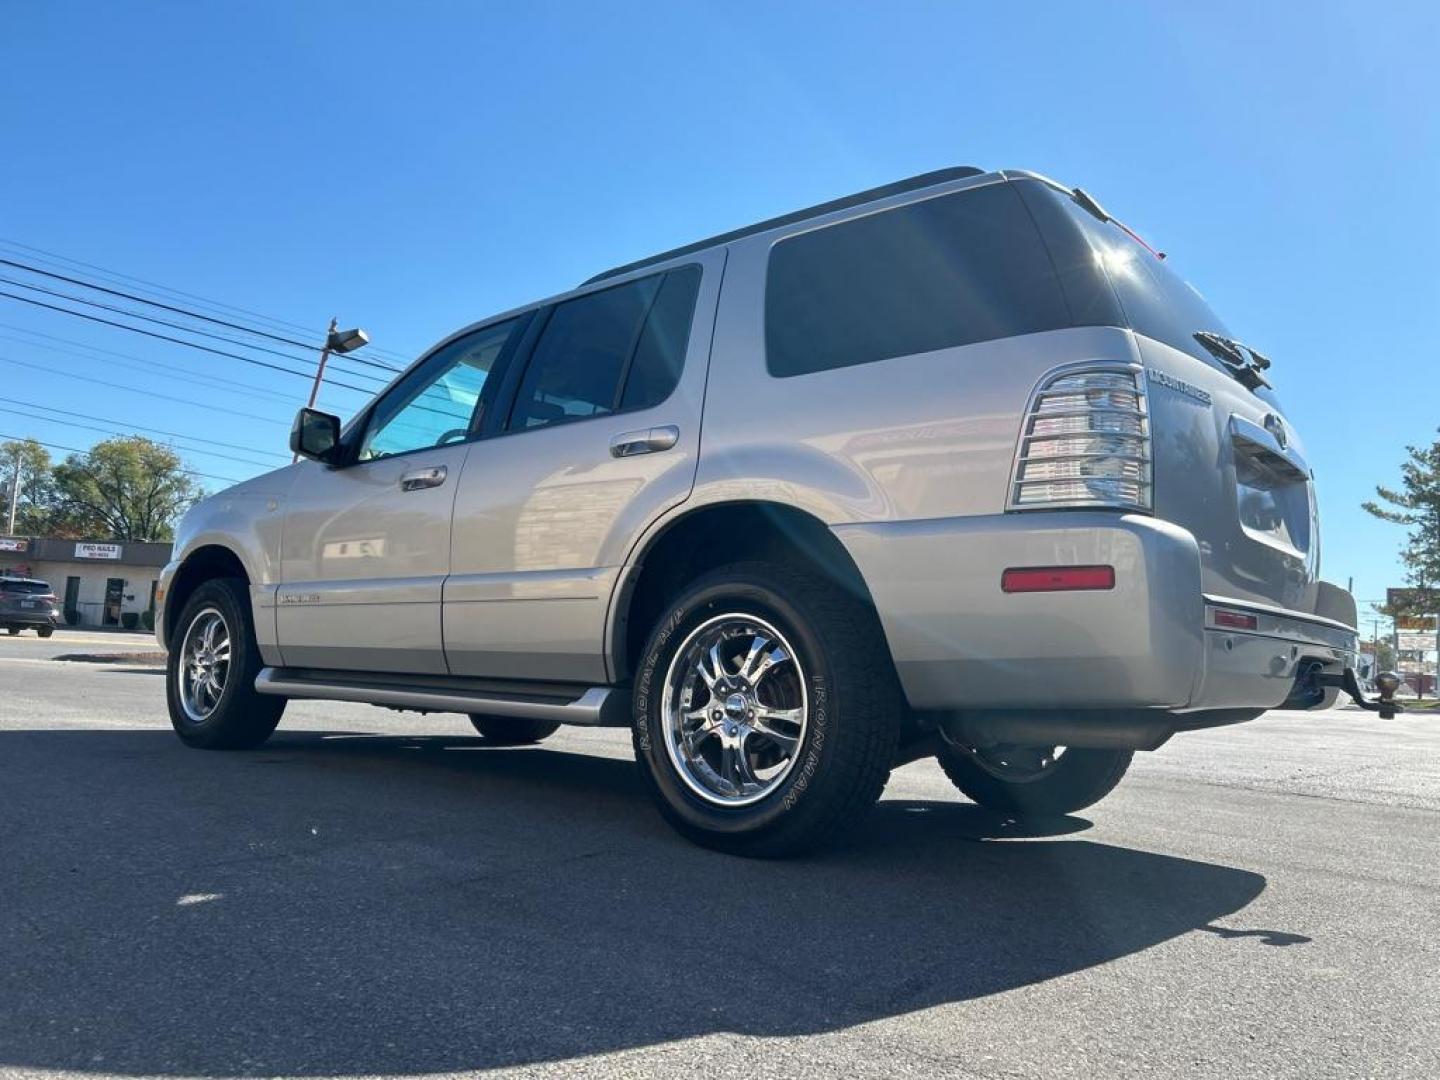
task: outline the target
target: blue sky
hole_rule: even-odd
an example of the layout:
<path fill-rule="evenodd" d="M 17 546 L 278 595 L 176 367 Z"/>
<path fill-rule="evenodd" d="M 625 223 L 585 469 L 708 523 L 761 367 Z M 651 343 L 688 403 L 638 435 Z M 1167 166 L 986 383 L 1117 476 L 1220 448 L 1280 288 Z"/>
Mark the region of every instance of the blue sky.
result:
<path fill-rule="evenodd" d="M 0 20 L 0 237 L 313 328 L 316 337 L 332 314 L 369 329 L 377 347 L 408 356 L 461 324 L 573 284 L 604 267 L 815 201 L 948 164 L 1032 168 L 1085 187 L 1163 250 L 1244 338 L 1275 358 L 1274 379 L 1319 474 L 1326 574 L 1371 599 L 1396 580 L 1399 532 L 1358 510 L 1377 480 L 1393 481 L 1406 443 L 1430 442 L 1439 423 L 1440 280 L 1435 253 L 1440 240 L 1440 4 L 940 4 L 883 4 L 150 4 L 8 3 Z M 195 436 L 277 454 L 305 389 L 302 380 L 99 327 L 0 298 L 0 374 L 9 397 Z M 0 412 L 0 431 L 83 447 L 103 434 Z M 135 357 L 263 388 L 256 397 L 186 383 Z M 192 453 L 194 469 L 241 478 L 255 466 Z M 361 396 L 334 389 L 321 403 L 348 414 Z M 102 356 L 24 330 L 127 354 Z"/>

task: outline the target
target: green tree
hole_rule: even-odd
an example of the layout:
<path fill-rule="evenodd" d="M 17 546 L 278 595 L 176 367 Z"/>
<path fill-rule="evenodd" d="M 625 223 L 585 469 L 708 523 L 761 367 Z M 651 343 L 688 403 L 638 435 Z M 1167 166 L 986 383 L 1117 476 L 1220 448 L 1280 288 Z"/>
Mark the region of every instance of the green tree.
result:
<path fill-rule="evenodd" d="M 85 455 L 71 455 L 54 470 L 59 515 L 68 533 L 101 536 L 119 541 L 170 540 L 176 519 L 205 493 L 186 471 L 179 456 L 169 448 L 137 435 L 99 441 Z"/>
<path fill-rule="evenodd" d="M 1440 439 L 1428 447 L 1407 447 L 1407 459 L 1401 465 L 1401 488 L 1395 489 L 1381 485 L 1375 488 L 1381 502 L 1369 501 L 1362 504 L 1365 510 L 1376 517 L 1408 527 L 1407 541 L 1400 555 L 1406 570 L 1407 584 L 1419 588 L 1432 588 L 1440 584 Z M 1387 609 L 1386 615 L 1403 615 L 1412 613 Z"/>
<path fill-rule="evenodd" d="M 0 442 L 0 475 L 3 479 L 3 512 L 6 516 L 0 522 L 0 529 L 8 526 L 11 499 L 17 475 L 19 483 L 14 532 L 18 535 L 35 535 L 48 531 L 51 522 L 55 497 L 51 456 L 41 444 L 32 439 Z"/>

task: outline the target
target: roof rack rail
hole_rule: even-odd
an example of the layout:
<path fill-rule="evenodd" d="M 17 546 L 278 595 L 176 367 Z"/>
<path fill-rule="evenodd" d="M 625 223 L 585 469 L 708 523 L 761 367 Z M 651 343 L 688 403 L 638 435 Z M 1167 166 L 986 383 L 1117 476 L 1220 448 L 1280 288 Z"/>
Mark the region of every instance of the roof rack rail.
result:
<path fill-rule="evenodd" d="M 964 178 L 984 175 L 986 170 L 971 166 L 956 166 L 921 174 L 796 211 L 711 237 L 607 270 L 593 276 L 581 284 L 587 285 L 755 234 L 891 196 Z"/>

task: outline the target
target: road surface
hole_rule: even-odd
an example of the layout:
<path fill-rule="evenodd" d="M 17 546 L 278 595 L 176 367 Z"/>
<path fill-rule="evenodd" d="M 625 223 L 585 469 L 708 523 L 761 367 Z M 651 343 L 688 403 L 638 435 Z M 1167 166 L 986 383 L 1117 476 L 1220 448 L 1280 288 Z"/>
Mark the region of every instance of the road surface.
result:
<path fill-rule="evenodd" d="M 799 863 L 748 862 L 694 849 L 665 828 L 637 786 L 626 732 L 565 730 L 538 748 L 489 749 L 459 716 L 418 717 L 355 705 L 295 703 L 269 745 L 253 753 L 206 753 L 180 747 L 164 718 L 162 669 L 140 663 L 65 663 L 53 655 L 148 649 L 141 637 L 0 638 L 0 1076 L 253 1076 L 450 1075 L 484 1070 L 565 1076 L 832 1077 L 1433 1077 L 1440 1074 L 1440 716 L 1379 721 L 1360 711 L 1272 715 L 1246 726 L 1184 736 L 1138 760 L 1116 793 L 1089 811 L 1032 830 L 963 802 L 929 760 L 897 770 L 875 815 L 846 851 Z"/>

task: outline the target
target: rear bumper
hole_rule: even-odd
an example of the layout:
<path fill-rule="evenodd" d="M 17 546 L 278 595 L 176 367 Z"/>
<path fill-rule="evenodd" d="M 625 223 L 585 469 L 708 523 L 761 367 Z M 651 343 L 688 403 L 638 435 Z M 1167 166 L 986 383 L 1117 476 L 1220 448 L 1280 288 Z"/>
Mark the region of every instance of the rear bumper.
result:
<path fill-rule="evenodd" d="M 1065 512 L 837 526 L 834 531 L 855 560 L 874 598 L 904 690 L 913 708 L 931 710 L 1158 710 L 1173 713 L 1270 709 L 1286 701 L 1303 666 L 1318 661 L 1328 670 L 1356 664 L 1356 631 L 1331 619 L 1208 596 L 1202 592 L 1199 549 L 1193 534 L 1171 523 L 1139 515 Z M 1115 587 L 1108 590 L 1004 594 L 999 583 L 1006 568 L 1105 565 L 1115 568 Z M 1216 627 L 1214 611 L 1243 609 L 1257 616 L 1253 632 Z"/>
<path fill-rule="evenodd" d="M 25 627 L 48 626 L 57 628 L 64 625 L 62 615 L 55 609 L 44 610 L 8 611 L 0 614 L 0 626 L 7 627 Z"/>

